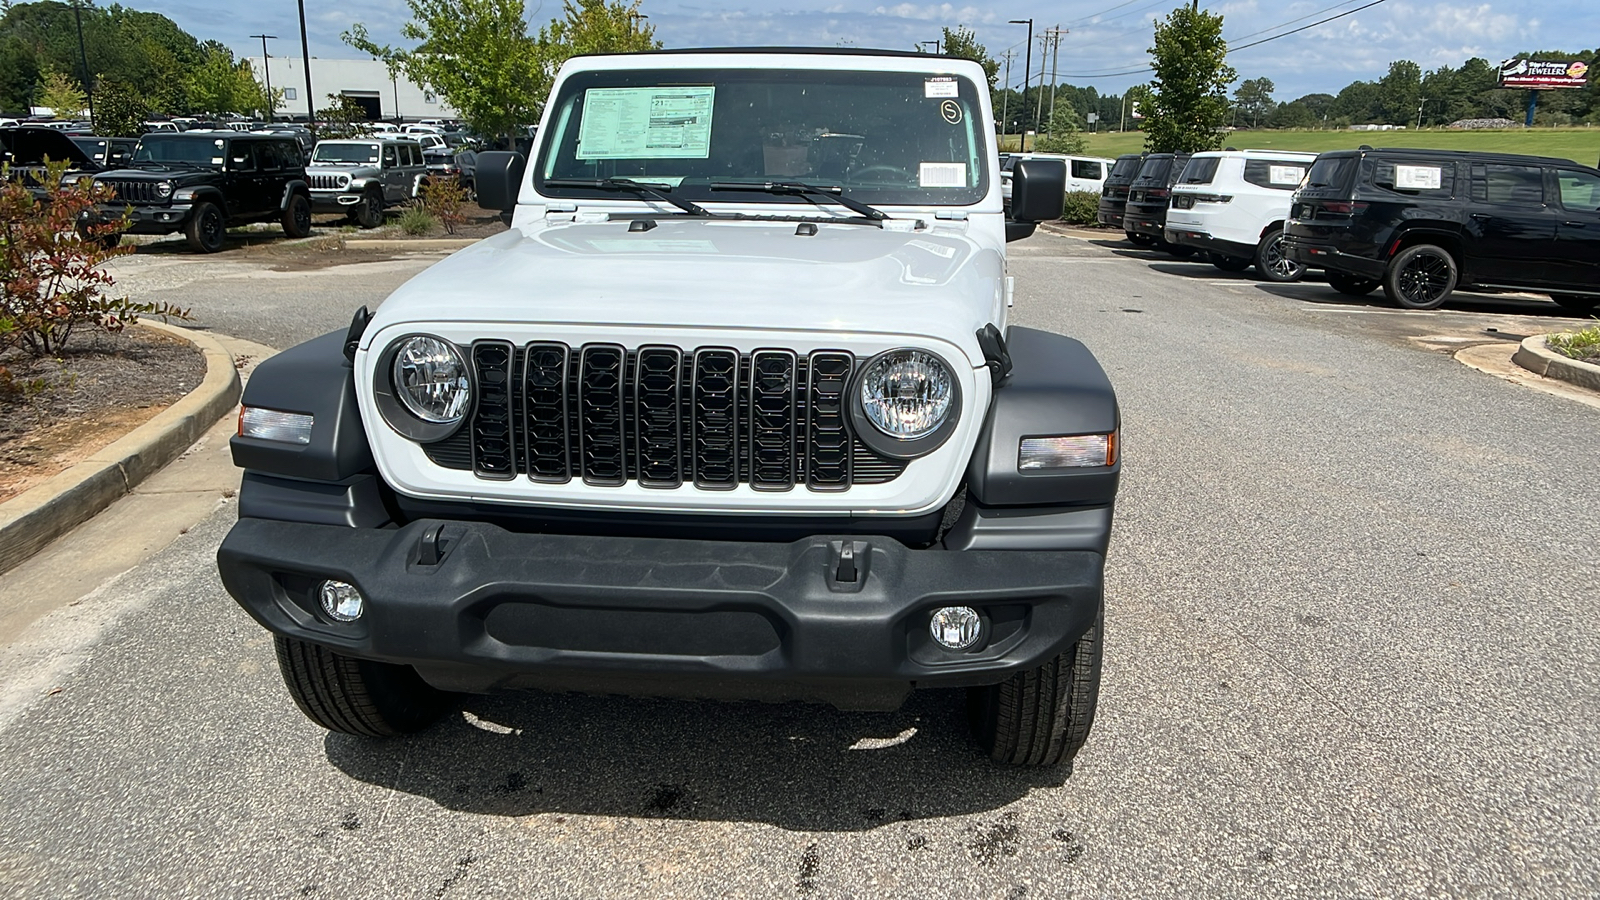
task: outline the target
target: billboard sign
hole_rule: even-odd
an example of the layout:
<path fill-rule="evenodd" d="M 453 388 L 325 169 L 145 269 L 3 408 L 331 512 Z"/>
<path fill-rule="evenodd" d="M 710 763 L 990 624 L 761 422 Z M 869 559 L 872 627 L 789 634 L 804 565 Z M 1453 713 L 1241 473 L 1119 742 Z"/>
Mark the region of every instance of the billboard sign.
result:
<path fill-rule="evenodd" d="M 1552 61 L 1529 60 L 1520 58 L 1501 61 L 1499 84 L 1504 88 L 1531 89 L 1536 90 L 1562 88 L 1582 88 L 1586 86 L 1590 65 L 1582 60 Z"/>

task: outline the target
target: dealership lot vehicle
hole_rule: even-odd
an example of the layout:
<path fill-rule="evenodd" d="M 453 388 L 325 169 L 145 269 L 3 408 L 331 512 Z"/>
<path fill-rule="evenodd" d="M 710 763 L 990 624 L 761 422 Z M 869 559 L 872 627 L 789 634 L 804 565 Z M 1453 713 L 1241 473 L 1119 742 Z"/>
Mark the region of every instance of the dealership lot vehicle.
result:
<path fill-rule="evenodd" d="M 1008 205 L 1011 197 L 1011 172 L 1016 162 L 1022 159 L 1060 159 L 1067 167 L 1066 192 L 1090 191 L 1100 193 L 1108 173 L 1114 164 L 1113 160 L 1096 157 L 1085 157 L 1046 153 L 1010 153 L 1001 158 L 1001 178 L 1003 198 Z"/>
<path fill-rule="evenodd" d="M 1131 184 L 1138 175 L 1146 153 L 1121 155 L 1116 159 L 1103 184 L 1097 212 L 1097 220 L 1099 224 L 1116 228 L 1124 228 L 1126 205 Z M 1154 240 L 1146 235 L 1129 233 L 1128 237 L 1136 243 L 1148 244 Z"/>
<path fill-rule="evenodd" d="M 353 222 L 364 228 L 373 228 L 382 224 L 386 208 L 404 203 L 417 196 L 423 179 L 428 175 L 428 163 L 421 145 L 410 137 L 382 137 L 320 141 L 312 152 L 307 171 L 314 212 L 342 212 Z"/>
<path fill-rule="evenodd" d="M 1128 237 L 1136 243 L 1149 243 L 1176 255 L 1187 255 L 1193 252 L 1191 248 L 1169 244 L 1165 238 L 1165 223 L 1172 186 L 1188 161 L 1189 154 L 1149 154 L 1141 164 L 1138 174 L 1130 185 L 1125 209 L 1124 230 Z"/>
<path fill-rule="evenodd" d="M 80 136 L 70 138 L 93 162 L 102 167 L 119 167 L 131 161 L 133 153 L 138 143 L 137 139 L 129 138 L 108 138 L 89 136 Z"/>
<path fill-rule="evenodd" d="M 128 166 L 97 173 L 94 182 L 112 189 L 116 198 L 95 210 L 94 219 L 106 222 L 127 216 L 130 234 L 164 234 L 183 231 L 192 250 L 210 253 L 222 250 L 228 226 L 277 219 L 288 237 L 304 237 L 310 235 L 312 210 L 301 147 L 293 138 L 246 135 L 237 133 L 192 131 L 181 133 L 152 133 L 142 137 Z"/>
<path fill-rule="evenodd" d="M 1165 228 L 1165 239 L 1171 244 L 1189 247 L 1209 254 L 1214 264 L 1226 271 L 1242 271 L 1253 264 L 1263 279 L 1278 282 L 1299 281 L 1306 268 L 1283 255 L 1283 223 L 1288 217 L 1292 193 L 1301 183 L 1316 154 L 1249 150 L 1203 152 L 1191 157 L 1173 187 Z"/>
<path fill-rule="evenodd" d="M 1312 166 L 1305 186 L 1296 193 L 1285 233 L 1286 256 L 1303 264 L 1326 268 L 1331 286 L 1347 294 L 1364 295 L 1381 285 L 1390 301 L 1409 309 L 1434 309 L 1457 288 L 1543 292 L 1567 309 L 1585 314 L 1600 304 L 1600 171 L 1563 159 L 1472 152 L 1401 149 L 1363 150 L 1323 153 Z"/>
<path fill-rule="evenodd" d="M 0 127 L 0 147 L 4 154 L 3 161 L 7 168 L 7 178 L 18 181 L 27 187 L 36 200 L 44 199 L 50 186 L 46 184 L 46 162 L 65 162 L 67 166 L 62 181 L 70 181 L 102 170 L 103 166 L 77 143 L 78 138 L 69 137 L 60 130 L 42 125 L 22 125 L 8 128 Z"/>
<path fill-rule="evenodd" d="M 896 710 L 914 687 L 966 687 L 977 742 L 998 762 L 1049 766 L 1070 760 L 1087 738 L 1097 705 L 1104 563 L 1120 471 L 1118 403 L 1104 371 L 1079 341 L 1007 324 L 1006 245 L 1061 214 L 1066 170 L 1059 160 L 1023 160 L 1014 167 L 1014 220 L 1004 220 L 987 82 L 978 64 L 910 53 L 732 50 L 575 57 L 557 75 L 534 157 L 486 152 L 476 160 L 479 204 L 511 214 L 513 229 L 455 254 L 391 295 L 375 314 L 261 363 L 247 385 L 234 459 L 245 469 L 237 523 L 217 554 L 224 586 L 274 636 L 285 685 L 307 716 L 332 731 L 385 736 L 423 728 L 459 693 L 530 688 L 668 696 L 812 700 L 860 710 Z"/>

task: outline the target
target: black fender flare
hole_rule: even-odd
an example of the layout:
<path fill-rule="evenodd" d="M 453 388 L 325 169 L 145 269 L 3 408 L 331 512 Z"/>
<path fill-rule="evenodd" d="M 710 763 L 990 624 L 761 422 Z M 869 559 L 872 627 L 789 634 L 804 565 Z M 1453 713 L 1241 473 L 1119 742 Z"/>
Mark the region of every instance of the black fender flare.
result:
<path fill-rule="evenodd" d="M 314 416 L 309 443 L 303 445 L 237 436 L 229 440 L 234 464 L 248 471 L 310 481 L 339 482 L 375 469 L 356 399 L 353 365 L 343 352 L 347 333 L 341 329 L 292 347 L 259 363 L 249 379 L 241 401 L 243 406 Z"/>
<path fill-rule="evenodd" d="M 293 196 L 297 194 L 305 195 L 310 201 L 310 190 L 308 181 L 297 179 L 286 183 L 280 202 L 280 211 L 286 210 Z"/>

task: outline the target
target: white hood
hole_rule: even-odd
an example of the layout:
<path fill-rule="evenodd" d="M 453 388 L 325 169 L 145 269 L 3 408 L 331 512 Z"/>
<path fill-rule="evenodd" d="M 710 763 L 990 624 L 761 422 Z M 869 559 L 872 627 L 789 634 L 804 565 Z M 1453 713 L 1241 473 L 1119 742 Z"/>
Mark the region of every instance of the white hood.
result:
<path fill-rule="evenodd" d="M 927 336 L 960 347 L 975 366 L 983 363 L 974 333 L 1004 316 L 1004 262 L 1001 253 L 969 238 L 959 225 L 907 232 L 853 224 L 818 224 L 814 235 L 797 234 L 796 222 L 731 222 L 662 215 L 651 230 L 629 232 L 629 220 L 554 224 L 529 232 L 516 228 L 462 250 L 409 281 L 384 302 L 367 333 L 369 340 L 394 325 L 436 323 L 536 323 L 649 329 L 655 327 Z"/>

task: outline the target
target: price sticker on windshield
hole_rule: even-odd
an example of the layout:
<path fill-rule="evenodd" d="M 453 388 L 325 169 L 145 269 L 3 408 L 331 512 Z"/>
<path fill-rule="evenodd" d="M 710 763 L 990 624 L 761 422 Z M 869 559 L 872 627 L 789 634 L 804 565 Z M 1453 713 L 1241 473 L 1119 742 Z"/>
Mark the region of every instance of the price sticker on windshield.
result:
<path fill-rule="evenodd" d="M 925 79 L 925 98 L 954 98 L 959 96 L 959 86 L 954 77 L 946 76 Z"/>

